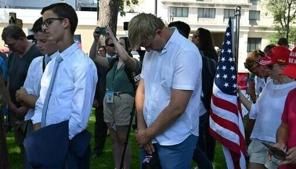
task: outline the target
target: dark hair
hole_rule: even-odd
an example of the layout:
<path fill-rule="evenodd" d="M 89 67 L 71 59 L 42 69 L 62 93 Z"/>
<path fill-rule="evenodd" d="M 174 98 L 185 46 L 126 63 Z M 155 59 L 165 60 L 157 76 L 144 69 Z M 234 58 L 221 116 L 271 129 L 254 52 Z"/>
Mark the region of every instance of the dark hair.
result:
<path fill-rule="evenodd" d="M 271 53 L 271 49 L 275 47 L 277 45 L 272 44 L 268 44 L 270 45 L 265 46 L 264 51 L 264 53 L 268 55 L 269 54 Z"/>
<path fill-rule="evenodd" d="M 2 34 L 2 40 L 6 41 L 8 39 L 6 38 L 11 38 L 17 40 L 22 38 L 26 38 L 26 36 L 23 30 L 18 26 L 14 24 L 10 24 L 12 25 L 9 25 L 3 29 Z"/>
<path fill-rule="evenodd" d="M 216 61 L 218 60 L 218 56 L 214 48 L 211 33 L 210 31 L 204 28 L 198 28 L 196 32 L 197 36 L 198 36 L 199 40 L 198 48 L 202 51 L 205 56 L 214 59 Z"/>
<path fill-rule="evenodd" d="M 42 14 L 46 11 L 50 10 L 54 13 L 59 17 L 63 18 L 67 18 L 69 20 L 71 27 L 71 32 L 73 35 L 77 27 L 78 22 L 78 18 L 76 13 L 73 7 L 66 3 L 56 3 L 45 7 L 42 9 L 41 14 Z"/>
<path fill-rule="evenodd" d="M 42 26 L 43 20 L 42 22 L 42 17 L 39 18 L 35 21 L 31 30 L 33 33 L 42 32 Z"/>
<path fill-rule="evenodd" d="M 280 37 L 277 43 L 279 45 L 284 46 L 288 46 L 288 40 L 287 39 L 282 37 L 281 39 Z"/>
<path fill-rule="evenodd" d="M 176 27 L 180 34 L 181 34 L 186 38 L 190 37 L 189 36 L 190 31 L 190 27 L 187 23 L 180 21 L 177 21 L 169 23 L 168 27 Z"/>

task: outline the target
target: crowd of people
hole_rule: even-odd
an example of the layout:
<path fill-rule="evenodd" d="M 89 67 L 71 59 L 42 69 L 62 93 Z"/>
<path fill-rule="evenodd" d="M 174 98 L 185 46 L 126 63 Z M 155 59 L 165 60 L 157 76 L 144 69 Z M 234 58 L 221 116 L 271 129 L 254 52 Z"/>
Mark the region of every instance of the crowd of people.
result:
<path fill-rule="evenodd" d="M 94 106 L 96 119 L 94 136 L 95 142 L 93 153 L 98 156 L 102 154 L 108 132 L 111 139 L 114 167 L 118 169 L 131 169 L 131 148 L 128 142 L 129 132 L 135 116 L 135 136 L 140 150 L 141 168 L 184 169 L 191 169 L 193 160 L 200 169 L 213 169 L 216 141 L 209 133 L 209 118 L 211 110 L 211 98 L 217 63 L 220 59 L 214 47 L 210 31 L 204 28 L 197 28 L 190 40 L 188 35 L 192 32 L 189 25 L 180 21 L 172 22 L 168 26 L 159 18 L 151 14 L 140 13 L 131 19 L 128 26 L 128 37 L 117 38 L 110 27 L 97 27 L 93 34 L 93 44 L 87 57 L 74 40 L 74 35 L 78 22 L 77 14 L 71 6 L 65 3 L 55 3 L 43 8 L 40 16 L 32 26 L 33 40 L 29 40 L 19 25 L 11 24 L 3 28 L 2 39 L 9 50 L 9 56 L 2 55 L 0 59 L 1 123 L 4 115 L 8 117 L 8 126 L 1 126 L 1 140 L 6 137 L 4 133 L 11 128 L 14 132 L 17 145 L 21 148 L 23 159 L 23 168 L 28 169 L 48 168 L 53 169 L 88 169 L 90 165 L 91 148 L 90 143 L 90 134 L 87 130 L 88 120 Z M 249 97 L 239 91 L 239 98 L 248 111 L 246 127 L 246 138 L 248 146 L 248 169 L 296 169 L 296 137 L 294 120 L 296 116 L 294 102 L 296 95 L 296 49 L 290 51 L 288 43 L 284 37 L 275 45 L 271 44 L 265 47 L 264 51 L 256 50 L 249 53 L 244 65 L 251 73 L 247 92 Z M 132 50 L 138 50 L 141 60 L 132 57 Z M 284 153 L 284 158 L 270 150 L 269 146 Z M 9 113 L 4 113 L 7 106 Z M 145 47 L 145 54 L 141 49 Z"/>

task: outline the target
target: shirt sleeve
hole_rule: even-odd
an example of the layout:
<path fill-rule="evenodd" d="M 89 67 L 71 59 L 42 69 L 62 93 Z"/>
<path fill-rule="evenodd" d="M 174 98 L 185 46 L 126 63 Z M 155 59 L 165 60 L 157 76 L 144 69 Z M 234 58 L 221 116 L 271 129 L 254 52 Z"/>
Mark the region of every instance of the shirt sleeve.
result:
<path fill-rule="evenodd" d="M 191 50 L 187 51 L 182 51 L 182 53 L 177 56 L 175 64 L 176 64 L 175 67 L 173 81 L 173 86 L 171 86 L 175 89 L 186 90 L 194 90 L 198 82 L 201 82 L 201 77 L 202 61 L 199 52 Z"/>
<path fill-rule="evenodd" d="M 87 127 L 88 120 L 90 115 L 94 97 L 96 87 L 97 79 L 98 81 L 96 66 L 92 63 L 90 64 L 85 64 L 75 70 L 74 80 L 74 92 L 72 104 L 72 112 L 70 116 L 69 125 L 69 138 L 71 139 Z"/>
<path fill-rule="evenodd" d="M 37 71 L 39 61 L 38 63 L 38 59 L 40 58 L 37 58 L 33 60 L 30 65 L 28 69 L 27 75 L 23 86 L 26 90 L 28 94 L 36 96 L 38 96 L 38 92 L 34 87 L 36 84 L 36 80 L 35 76 L 36 76 L 35 72 Z"/>

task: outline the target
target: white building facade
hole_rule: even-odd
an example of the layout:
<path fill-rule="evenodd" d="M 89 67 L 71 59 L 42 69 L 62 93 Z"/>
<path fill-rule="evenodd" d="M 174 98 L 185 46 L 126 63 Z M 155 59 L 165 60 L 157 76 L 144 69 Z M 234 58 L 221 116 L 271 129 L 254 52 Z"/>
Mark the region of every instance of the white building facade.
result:
<path fill-rule="evenodd" d="M 239 72 L 245 72 L 243 64 L 248 52 L 257 49 L 263 49 L 269 42 L 270 35 L 274 33 L 273 26 L 273 19 L 270 13 L 266 10 L 266 6 L 264 0 L 207 0 L 139 0 L 139 4 L 124 8 L 127 15 L 118 17 L 118 36 L 126 36 L 127 32 L 123 30 L 123 22 L 128 22 L 132 17 L 141 12 L 152 13 L 163 19 L 163 21 L 167 23 L 180 20 L 189 24 L 193 33 L 197 28 L 202 27 L 210 30 L 212 33 L 215 46 L 220 47 L 224 37 L 224 33 L 227 25 L 228 17 L 233 16 L 237 6 L 241 7 L 240 37 L 239 46 L 239 63 L 238 68 Z M 93 37 L 92 34 L 97 22 L 97 15 L 96 11 L 97 5 L 97 0 L 44 0 L 40 1 L 34 0 L 0 0 L 0 32 L 8 23 L 10 12 L 14 12 L 17 14 L 17 18 L 22 19 L 24 31 L 28 33 L 34 22 L 40 16 L 40 12 L 43 7 L 55 2 L 65 2 L 72 5 L 77 11 L 79 19 L 78 27 L 76 33 L 76 34 L 81 36 L 82 48 L 87 54 L 91 46 Z M 4 43 L 1 40 L 0 45 Z"/>

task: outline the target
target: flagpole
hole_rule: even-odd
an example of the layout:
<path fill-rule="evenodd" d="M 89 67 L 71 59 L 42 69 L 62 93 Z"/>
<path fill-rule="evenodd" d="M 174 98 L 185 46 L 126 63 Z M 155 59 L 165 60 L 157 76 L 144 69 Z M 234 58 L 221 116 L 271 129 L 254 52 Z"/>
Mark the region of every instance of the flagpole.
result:
<path fill-rule="evenodd" d="M 239 41 L 240 27 L 240 23 L 241 11 L 241 7 L 239 6 L 237 6 L 235 10 L 235 15 L 234 15 L 236 23 L 235 26 L 236 24 L 235 33 L 235 57 L 236 67 L 238 71 L 238 65 L 239 49 Z"/>

